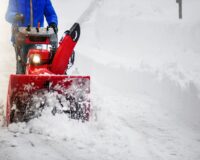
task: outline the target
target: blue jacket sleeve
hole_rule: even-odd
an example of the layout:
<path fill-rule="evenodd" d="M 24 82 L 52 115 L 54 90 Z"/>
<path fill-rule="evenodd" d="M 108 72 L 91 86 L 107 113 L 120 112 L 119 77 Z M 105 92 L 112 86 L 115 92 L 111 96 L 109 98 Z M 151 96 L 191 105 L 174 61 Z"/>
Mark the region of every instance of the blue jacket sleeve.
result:
<path fill-rule="evenodd" d="M 8 9 L 7 7 L 6 17 L 5 15 L 6 20 L 10 23 L 14 23 L 14 18 L 17 12 L 17 4 L 16 0 L 9 0 Z"/>
<path fill-rule="evenodd" d="M 58 21 L 56 13 L 52 5 L 51 0 L 46 0 L 45 11 L 44 9 L 44 14 L 48 23 L 48 24 L 52 23 L 56 23 L 54 24 L 58 25 Z"/>

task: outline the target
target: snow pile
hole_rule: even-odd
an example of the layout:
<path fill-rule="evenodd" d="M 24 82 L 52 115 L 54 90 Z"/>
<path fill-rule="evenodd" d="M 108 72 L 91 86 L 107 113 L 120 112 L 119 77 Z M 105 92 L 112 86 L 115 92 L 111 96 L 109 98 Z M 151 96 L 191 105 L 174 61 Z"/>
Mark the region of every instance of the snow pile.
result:
<path fill-rule="evenodd" d="M 197 129 L 188 130 L 183 123 L 170 115 L 171 113 L 161 109 L 158 102 L 141 95 L 127 96 L 129 95 L 124 96 L 112 90 L 109 90 L 101 86 L 98 90 L 98 94 L 104 94 L 104 97 L 94 97 L 97 110 L 97 115 L 87 123 L 83 123 L 69 119 L 65 114 L 52 116 L 51 111 L 47 109 L 43 112 L 43 116 L 33 120 L 26 124 L 25 123 L 11 124 L 8 129 L 9 131 L 9 136 L 1 134 L 2 139 L 8 136 L 8 140 L 3 144 L 10 143 L 8 146 L 15 145 L 15 147 L 7 147 L 7 151 L 0 151 L 6 155 L 8 152 L 18 151 L 22 153 L 21 148 L 25 147 L 28 153 L 25 157 L 28 159 L 32 158 L 43 157 L 48 152 L 47 158 L 54 160 L 55 156 L 59 159 L 75 159 L 79 158 L 84 159 L 120 159 L 125 158 L 129 160 L 133 158 L 138 159 L 190 159 L 188 158 L 198 159 L 199 153 L 198 149 L 199 143 L 199 135 Z M 15 159 L 20 159 L 22 154 L 15 156 Z M 34 154 L 35 150 L 39 153 Z M 18 145 L 15 141 L 20 142 Z M 9 157 L 13 157 L 12 153 Z M 194 148 L 192 151 L 190 147 Z M 11 138 L 13 136 L 16 138 Z"/>
<path fill-rule="evenodd" d="M 184 19 L 180 21 L 177 13 L 178 7 L 174 0 L 167 0 L 163 1 L 157 0 L 153 2 L 144 0 L 142 1 L 127 1 L 123 2 L 119 0 L 106 2 L 102 1 L 101 7 L 96 11 L 96 15 L 90 21 L 85 23 L 84 28 L 87 32 L 83 33 L 81 44 L 81 49 L 88 49 L 85 53 L 87 57 L 89 56 L 94 60 L 99 63 L 107 65 L 117 67 L 121 66 L 127 69 L 133 68 L 139 70 L 146 70 L 159 73 L 160 76 L 166 75 L 178 83 L 183 86 L 189 82 L 192 81 L 199 85 L 199 80 L 200 78 L 197 69 L 199 65 L 199 57 L 198 53 L 200 50 L 199 44 L 200 38 L 200 31 L 199 27 L 200 21 L 198 16 L 198 9 L 200 8 L 194 7 L 200 5 L 198 1 L 188 1 L 184 2 Z M 88 36 L 91 38 L 84 38 Z"/>
<path fill-rule="evenodd" d="M 82 62 L 78 68 L 84 67 L 83 71 L 86 71 L 99 82 L 108 87 L 114 88 L 118 91 L 131 94 L 136 93 L 144 94 L 158 100 L 163 109 L 170 110 L 174 116 L 191 125 L 195 124 L 200 128 L 200 119 L 198 115 L 200 111 L 199 104 L 200 106 L 199 95 L 200 83 L 199 64 L 200 58 L 199 54 L 200 50 L 199 41 L 200 43 L 200 32 L 199 23 L 200 25 L 199 10 L 200 2 L 195 0 L 189 1 L 184 1 L 183 8 L 183 20 L 178 20 L 178 5 L 172 0 L 167 0 L 163 1 L 157 0 L 153 2 L 144 0 L 136 1 L 129 0 L 124 2 L 118 0 L 106 2 L 104 1 L 99 1 L 100 4 L 91 18 L 81 25 L 84 30 L 79 47 L 82 55 Z M 89 61 L 90 63 L 85 64 L 84 61 Z"/>

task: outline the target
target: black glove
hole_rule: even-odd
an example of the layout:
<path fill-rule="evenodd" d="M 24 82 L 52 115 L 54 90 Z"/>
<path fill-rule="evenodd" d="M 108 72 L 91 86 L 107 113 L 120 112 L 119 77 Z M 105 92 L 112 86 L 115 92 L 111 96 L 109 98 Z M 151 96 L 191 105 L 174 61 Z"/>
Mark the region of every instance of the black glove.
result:
<path fill-rule="evenodd" d="M 53 28 L 55 34 L 59 33 L 58 32 L 58 29 L 56 23 L 50 23 L 49 26 L 49 28 Z"/>
<path fill-rule="evenodd" d="M 14 18 L 14 19 L 16 22 L 21 21 L 23 24 L 24 18 L 23 14 L 17 13 Z"/>

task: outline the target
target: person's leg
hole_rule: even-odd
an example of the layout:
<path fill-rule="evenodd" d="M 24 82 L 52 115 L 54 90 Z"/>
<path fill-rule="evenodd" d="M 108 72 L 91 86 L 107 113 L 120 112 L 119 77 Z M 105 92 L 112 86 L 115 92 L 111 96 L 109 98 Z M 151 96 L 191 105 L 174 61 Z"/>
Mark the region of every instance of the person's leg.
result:
<path fill-rule="evenodd" d="M 29 45 L 24 45 L 19 49 L 17 49 L 16 53 L 17 67 L 16 74 L 25 74 L 27 59 L 28 50 L 29 50 L 31 46 Z"/>
<path fill-rule="evenodd" d="M 22 69 L 23 67 L 21 58 L 20 53 L 21 52 L 20 48 L 19 48 L 15 46 L 14 49 L 15 47 L 16 61 L 16 74 L 23 74 L 23 70 Z"/>

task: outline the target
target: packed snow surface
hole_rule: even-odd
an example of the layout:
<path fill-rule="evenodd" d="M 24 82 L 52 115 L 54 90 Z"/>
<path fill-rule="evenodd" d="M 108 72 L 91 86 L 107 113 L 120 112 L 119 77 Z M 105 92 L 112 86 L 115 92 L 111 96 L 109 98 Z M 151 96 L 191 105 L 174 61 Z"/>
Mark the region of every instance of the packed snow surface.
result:
<path fill-rule="evenodd" d="M 146 0 L 86 0 L 82 1 L 74 0 L 61 1 L 52 0 L 59 17 L 59 37 L 77 20 L 81 25 L 81 38 L 76 48 L 76 57 L 75 64 L 69 74 L 91 75 L 91 94 L 92 110 L 90 121 L 84 123 L 70 119 L 64 114 L 58 114 L 52 116 L 50 108 L 44 109 L 42 116 L 27 123 L 12 124 L 7 127 L 0 127 L 0 160 L 25 160 L 29 159 L 52 160 L 90 160 L 94 159 L 101 160 L 173 160 L 200 160 L 200 154 L 200 69 L 200 0 L 183 0 L 183 20 L 178 20 L 178 6 L 175 0 L 156 0 L 152 1 Z M 0 49 L 1 53 L 0 66 L 0 122 L 3 123 L 2 118 L 5 113 L 5 108 L 8 80 L 10 74 L 15 72 L 15 55 L 10 41 L 10 26 L 3 20 L 8 1 L 2 0 L 0 15 Z"/>

